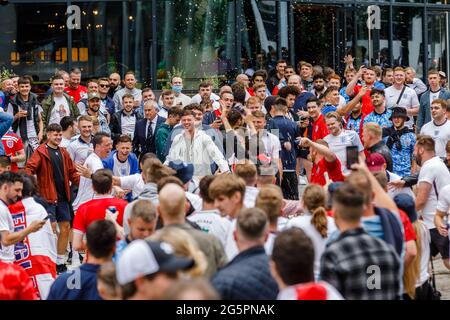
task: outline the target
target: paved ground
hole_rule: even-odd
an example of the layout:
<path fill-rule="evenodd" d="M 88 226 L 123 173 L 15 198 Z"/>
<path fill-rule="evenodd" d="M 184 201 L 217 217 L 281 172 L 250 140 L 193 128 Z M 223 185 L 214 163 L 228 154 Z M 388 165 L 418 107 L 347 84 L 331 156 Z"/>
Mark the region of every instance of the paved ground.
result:
<path fill-rule="evenodd" d="M 434 264 L 436 277 L 436 285 L 439 291 L 441 292 L 442 296 L 442 300 L 450 300 L 450 270 L 446 269 L 442 262 L 443 261 L 439 258 L 434 260 Z"/>

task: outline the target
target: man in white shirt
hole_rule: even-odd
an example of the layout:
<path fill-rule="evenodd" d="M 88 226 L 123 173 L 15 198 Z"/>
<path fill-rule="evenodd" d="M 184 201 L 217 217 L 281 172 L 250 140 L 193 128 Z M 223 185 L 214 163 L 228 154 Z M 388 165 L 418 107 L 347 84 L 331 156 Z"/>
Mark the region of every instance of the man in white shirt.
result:
<path fill-rule="evenodd" d="M 344 175 L 349 173 L 349 170 L 347 168 L 346 146 L 357 146 L 360 156 L 365 157 L 364 152 L 364 148 L 358 135 L 355 131 L 343 130 L 341 118 L 336 112 L 331 112 L 326 115 L 326 121 L 327 127 L 330 133 L 324 139 L 328 144 L 330 150 L 335 153 L 341 163 L 342 167 L 342 171 Z"/>
<path fill-rule="evenodd" d="M 409 120 L 405 124 L 408 128 L 412 129 L 414 124 L 413 117 L 418 115 L 419 109 L 419 102 L 418 97 L 415 91 L 409 87 L 405 85 L 406 75 L 405 70 L 399 66 L 394 69 L 394 81 L 393 85 L 385 89 L 386 102 L 386 106 L 391 109 L 394 107 L 402 107 L 406 109 Z"/>
<path fill-rule="evenodd" d="M 418 136 L 414 150 L 414 154 L 417 163 L 421 168 L 419 173 L 416 203 L 416 209 L 421 215 L 425 224 L 430 231 L 431 239 L 431 257 L 440 253 L 442 257 L 445 266 L 450 270 L 449 255 L 449 238 L 440 235 L 434 223 L 435 214 L 438 206 L 438 199 L 443 196 L 444 187 L 450 184 L 450 174 L 447 168 L 441 159 L 435 155 L 435 142 L 431 136 Z"/>
<path fill-rule="evenodd" d="M 222 173 L 229 172 L 228 164 L 223 155 L 208 135 L 203 131 L 195 128 L 195 119 L 192 111 L 188 110 L 184 110 L 181 119 L 181 123 L 184 129 L 183 133 L 178 135 L 175 137 L 165 162 L 166 166 L 171 161 L 180 161 L 194 164 L 194 176 L 204 176 L 212 174 L 211 169 L 212 162 L 216 163 Z"/>
<path fill-rule="evenodd" d="M 281 149 L 281 145 L 279 137 L 278 138 L 279 133 L 277 129 L 271 130 L 278 135 L 276 135 L 266 130 L 266 122 L 265 115 L 261 110 L 252 112 L 253 119 L 253 123 L 264 145 L 266 159 L 274 169 L 276 175 L 278 171 L 281 181 L 282 177 L 283 169 L 282 162 L 280 156 Z"/>
<path fill-rule="evenodd" d="M 443 159 L 446 157 L 446 145 L 450 138 L 450 122 L 446 116 L 447 106 L 447 102 L 441 99 L 437 99 L 432 102 L 431 107 L 431 111 L 432 121 L 429 122 L 422 127 L 420 133 L 422 135 L 426 135 L 430 136 L 434 139 L 435 143 L 435 151 L 437 156 Z"/>
<path fill-rule="evenodd" d="M 41 229 L 47 221 L 45 220 L 37 220 L 30 222 L 26 228 L 16 232 L 14 230 L 14 226 L 13 217 L 8 208 L 9 205 L 15 202 L 22 196 L 23 180 L 19 174 L 11 172 L 5 172 L 0 175 L 0 261 L 8 263 L 14 263 L 15 259 L 14 244 L 23 241 L 28 235 Z"/>
<path fill-rule="evenodd" d="M 62 117 L 60 124 L 62 128 L 63 132 L 62 133 L 62 140 L 60 144 L 60 148 L 61 147 L 67 148 L 72 141 L 76 140 L 76 136 L 78 131 L 78 124 L 75 118 L 73 117 L 67 116 L 63 118 Z"/>
<path fill-rule="evenodd" d="M 104 168 L 102 161 L 102 159 L 107 158 L 112 148 L 112 141 L 108 134 L 101 132 L 93 136 L 93 141 L 94 153 L 87 157 L 84 166 L 89 169 L 92 174 L 98 170 Z M 80 179 L 79 188 L 77 196 L 73 203 L 73 208 L 75 212 L 80 205 L 87 201 L 92 200 L 94 196 L 94 191 L 92 185 L 92 180 L 83 176 Z"/>
<path fill-rule="evenodd" d="M 93 152 L 92 136 L 93 124 L 92 117 L 85 115 L 79 117 L 78 122 L 78 127 L 80 134 L 77 139 L 73 141 L 68 145 L 67 150 L 73 162 L 83 165 L 85 161 L 88 156 Z"/>
<path fill-rule="evenodd" d="M 200 189 L 200 196 L 202 199 L 202 210 L 194 212 L 192 215 L 188 216 L 187 220 L 194 222 L 199 225 L 202 230 L 217 237 L 221 242 L 224 247 L 226 246 L 226 241 L 229 230 L 231 226 L 231 222 L 226 218 L 221 216 L 221 212 L 214 206 L 214 200 L 210 197 L 209 192 L 209 188 L 211 184 L 215 178 L 215 176 L 206 176 L 201 179 L 199 187 Z"/>

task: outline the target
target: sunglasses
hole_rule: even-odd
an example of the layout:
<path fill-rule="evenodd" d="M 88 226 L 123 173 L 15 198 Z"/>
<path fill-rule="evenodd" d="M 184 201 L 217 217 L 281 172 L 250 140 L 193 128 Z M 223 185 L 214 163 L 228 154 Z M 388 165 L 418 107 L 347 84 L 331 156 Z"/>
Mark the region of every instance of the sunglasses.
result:
<path fill-rule="evenodd" d="M 106 84 L 102 84 L 98 86 L 100 87 L 105 88 L 110 86 Z"/>

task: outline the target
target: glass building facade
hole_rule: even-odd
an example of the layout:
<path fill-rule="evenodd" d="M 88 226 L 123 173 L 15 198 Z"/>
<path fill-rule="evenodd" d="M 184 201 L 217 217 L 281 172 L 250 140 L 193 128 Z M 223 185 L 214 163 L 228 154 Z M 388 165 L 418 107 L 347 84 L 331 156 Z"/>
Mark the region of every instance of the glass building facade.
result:
<path fill-rule="evenodd" d="M 83 70 L 83 78 L 96 78 L 114 71 L 122 73 L 128 70 L 134 70 L 139 81 L 158 89 L 165 85 L 171 74 L 183 74 L 186 88 L 195 88 L 200 80 L 207 79 L 215 83 L 224 82 L 242 71 L 242 64 L 249 60 L 254 69 L 272 68 L 278 59 L 283 58 L 293 65 L 302 60 L 331 67 L 339 71 L 344 67 L 343 58 L 349 51 L 356 57 L 356 64 L 367 63 L 394 66 L 413 66 L 421 77 L 433 66 L 449 73 L 449 6 L 446 0 L 324 1 L 281 0 L 277 1 L 245 0 L 199 0 L 69 1 L 49 0 L 42 2 L 27 0 L 10 0 L 0 5 L 0 68 L 12 69 L 15 73 L 32 75 L 44 82 L 57 70 L 79 67 Z M 369 5 L 376 5 L 379 9 L 379 28 L 369 30 L 367 23 Z M 74 16 L 66 9 L 73 4 L 81 10 L 76 29 L 68 28 L 67 22 Z"/>

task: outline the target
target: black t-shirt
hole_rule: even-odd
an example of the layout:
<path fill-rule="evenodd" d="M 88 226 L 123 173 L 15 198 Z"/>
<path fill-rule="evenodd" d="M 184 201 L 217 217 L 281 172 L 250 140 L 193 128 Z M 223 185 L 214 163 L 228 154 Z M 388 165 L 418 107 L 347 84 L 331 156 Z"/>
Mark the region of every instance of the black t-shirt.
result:
<path fill-rule="evenodd" d="M 47 146 L 53 169 L 53 175 L 58 198 L 58 201 L 67 201 L 67 196 L 65 191 L 64 176 L 64 167 L 63 162 L 62 155 L 59 149 L 54 149 L 48 146 Z"/>

